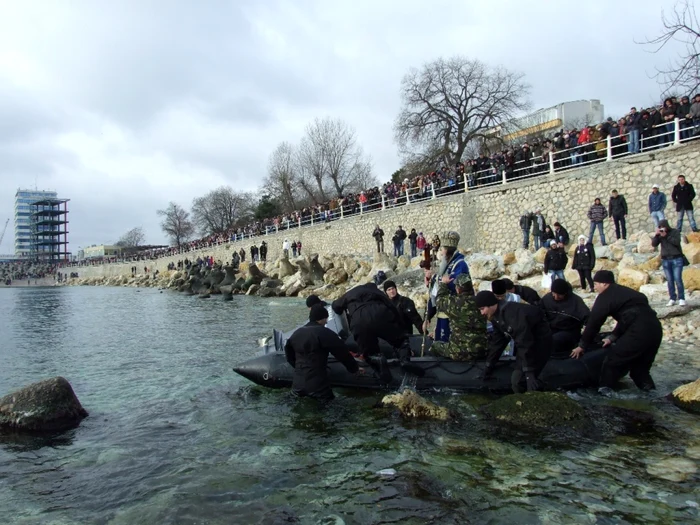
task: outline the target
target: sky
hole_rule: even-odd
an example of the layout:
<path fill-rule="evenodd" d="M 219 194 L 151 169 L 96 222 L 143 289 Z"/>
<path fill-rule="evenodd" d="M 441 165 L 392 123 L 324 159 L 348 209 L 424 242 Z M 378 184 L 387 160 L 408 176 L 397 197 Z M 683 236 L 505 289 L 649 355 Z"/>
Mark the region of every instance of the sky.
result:
<path fill-rule="evenodd" d="M 632 0 L 572 2 L 363 0 L 239 0 L 64 0 L 0 0 L 0 229 L 12 214 L 17 188 L 50 189 L 69 199 L 70 250 L 75 254 L 80 247 L 113 242 L 132 227 L 143 226 L 148 244 L 166 244 L 156 212 L 172 201 L 189 208 L 194 198 L 225 184 L 241 191 L 257 191 L 265 174 L 270 153 L 280 141 L 298 142 L 307 124 L 317 117 L 342 118 L 357 130 L 358 142 L 372 158 L 375 174 L 383 183 L 401 166 L 391 128 L 400 108 L 399 83 L 409 69 L 441 57 L 461 55 L 525 74 L 534 110 L 577 99 L 600 99 L 611 117 L 657 101 L 661 89 L 653 78 L 654 68 L 667 63 L 674 49 L 657 54 L 634 42 L 656 35 L 661 27 L 661 11 L 673 9 L 673 0 Z M 13 253 L 12 219 L 0 253 Z"/>

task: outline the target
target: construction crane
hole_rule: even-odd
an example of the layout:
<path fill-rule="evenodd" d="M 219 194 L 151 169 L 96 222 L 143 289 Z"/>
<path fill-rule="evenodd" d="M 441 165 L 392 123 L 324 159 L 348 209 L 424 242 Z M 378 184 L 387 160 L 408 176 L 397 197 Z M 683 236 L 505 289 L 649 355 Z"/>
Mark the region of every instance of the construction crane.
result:
<path fill-rule="evenodd" d="M 0 247 L 2 244 L 2 242 L 4 238 L 7 228 L 10 219 L 9 218 L 7 219 L 1 234 L 0 235 Z"/>

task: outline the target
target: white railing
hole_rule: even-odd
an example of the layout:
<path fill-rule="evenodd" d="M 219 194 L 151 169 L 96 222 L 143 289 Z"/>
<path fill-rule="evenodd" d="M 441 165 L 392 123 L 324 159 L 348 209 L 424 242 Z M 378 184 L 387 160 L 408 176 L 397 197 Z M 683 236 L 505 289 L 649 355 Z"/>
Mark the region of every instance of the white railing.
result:
<path fill-rule="evenodd" d="M 457 173 L 452 169 L 446 177 L 431 177 L 429 182 L 424 182 L 418 186 L 406 187 L 401 186 L 398 191 L 349 202 L 344 200 L 332 209 L 317 209 L 295 214 L 279 221 L 275 224 L 264 226 L 264 231 L 232 234 L 224 239 L 199 243 L 195 246 L 184 246 L 178 250 L 165 250 L 138 260 L 119 260 L 111 261 L 137 264 L 167 256 L 194 255 L 215 246 L 253 239 L 281 232 L 294 230 L 356 216 L 360 216 L 448 196 L 548 175 L 602 162 L 609 162 L 617 158 L 642 154 L 667 146 L 676 146 L 700 136 L 700 121 L 691 125 L 684 119 L 675 118 L 674 121 L 660 124 L 646 131 L 638 130 L 560 150 L 550 149 L 537 156 L 533 154 L 528 158 L 518 160 L 498 157 L 497 165 L 493 165 L 495 159 L 484 159 L 481 163 L 487 162 L 489 166 L 481 170 L 469 170 Z M 71 266 L 86 265 L 71 262 Z M 103 264 L 94 260 L 91 265 Z M 246 248 L 246 256 L 251 256 Z"/>

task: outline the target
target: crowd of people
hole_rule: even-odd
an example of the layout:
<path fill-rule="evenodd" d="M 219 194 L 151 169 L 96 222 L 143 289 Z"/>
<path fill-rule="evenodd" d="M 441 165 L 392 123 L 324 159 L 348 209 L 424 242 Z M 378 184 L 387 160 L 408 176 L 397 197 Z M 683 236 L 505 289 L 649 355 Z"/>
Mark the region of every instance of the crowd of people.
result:
<path fill-rule="evenodd" d="M 42 279 L 49 277 L 53 278 L 57 267 L 53 264 L 27 260 L 18 260 L 16 261 L 0 262 L 0 282 L 8 286 L 15 282 L 21 282 Z"/>

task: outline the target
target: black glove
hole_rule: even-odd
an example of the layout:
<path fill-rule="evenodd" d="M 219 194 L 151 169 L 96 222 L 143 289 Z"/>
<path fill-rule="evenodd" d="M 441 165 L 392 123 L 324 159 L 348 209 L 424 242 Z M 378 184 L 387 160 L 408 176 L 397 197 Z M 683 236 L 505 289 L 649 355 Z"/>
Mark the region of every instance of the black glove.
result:
<path fill-rule="evenodd" d="M 491 381 L 494 379 L 492 375 L 493 373 L 493 367 L 487 365 L 484 369 L 482 373 L 479 377 L 480 380 L 485 381 Z"/>
<path fill-rule="evenodd" d="M 540 390 L 542 386 L 533 372 L 526 373 L 526 378 L 527 390 L 528 392 L 532 391 L 536 391 Z"/>

